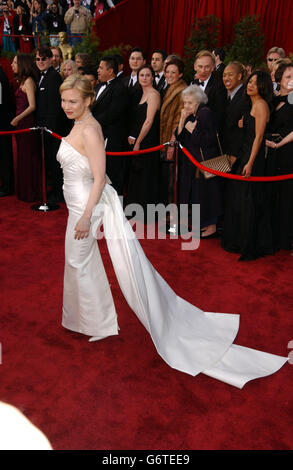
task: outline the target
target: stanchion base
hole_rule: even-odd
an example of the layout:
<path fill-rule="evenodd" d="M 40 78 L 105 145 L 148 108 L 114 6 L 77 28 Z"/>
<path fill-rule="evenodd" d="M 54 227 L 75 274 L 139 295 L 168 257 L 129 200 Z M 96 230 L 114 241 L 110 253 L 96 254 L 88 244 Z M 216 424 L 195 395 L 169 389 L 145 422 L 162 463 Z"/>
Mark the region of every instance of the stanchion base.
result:
<path fill-rule="evenodd" d="M 47 212 L 56 210 L 60 208 L 61 207 L 57 204 L 55 204 L 49 203 L 51 204 L 45 203 L 41 204 L 36 204 L 32 206 L 31 205 L 31 210 L 42 212 Z"/>
<path fill-rule="evenodd" d="M 166 223 L 165 225 L 159 227 L 159 232 L 162 232 L 167 234 L 171 236 L 182 235 L 190 232 L 189 227 L 183 224 L 182 225 L 174 224 L 170 224 Z"/>

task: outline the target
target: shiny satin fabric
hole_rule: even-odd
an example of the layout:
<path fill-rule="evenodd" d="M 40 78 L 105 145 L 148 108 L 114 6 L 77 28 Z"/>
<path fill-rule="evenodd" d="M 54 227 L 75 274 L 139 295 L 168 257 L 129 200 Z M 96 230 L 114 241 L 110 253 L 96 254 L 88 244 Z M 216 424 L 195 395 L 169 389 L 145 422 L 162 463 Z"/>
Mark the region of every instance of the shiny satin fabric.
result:
<path fill-rule="evenodd" d="M 96 241 L 97 233 L 102 222 L 109 252 L 119 285 L 129 305 L 150 334 L 160 356 L 173 368 L 195 376 L 201 372 L 242 389 L 247 381 L 275 373 L 289 358 L 282 357 L 243 347 L 233 344 L 239 328 L 239 315 L 233 314 L 204 312 L 178 296 L 164 280 L 147 259 L 125 216 L 117 192 L 107 183 L 92 216 L 92 228 L 89 238 L 82 240 L 74 240 L 74 226 L 84 210 L 93 181 L 88 160 L 63 139 L 57 156 L 64 173 L 64 195 L 69 212 L 65 246 L 65 264 L 62 325 L 71 330 L 94 336 L 105 336 L 118 334 L 117 317 L 111 293 Z"/>

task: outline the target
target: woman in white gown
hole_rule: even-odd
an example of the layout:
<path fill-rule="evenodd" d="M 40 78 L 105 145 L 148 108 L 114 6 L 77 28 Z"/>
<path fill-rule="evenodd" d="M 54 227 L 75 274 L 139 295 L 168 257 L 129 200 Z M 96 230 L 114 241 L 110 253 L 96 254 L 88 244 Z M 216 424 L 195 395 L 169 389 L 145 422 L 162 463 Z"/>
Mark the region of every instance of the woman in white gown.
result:
<path fill-rule="evenodd" d="M 195 376 L 200 372 L 241 388 L 247 381 L 275 373 L 289 359 L 232 344 L 239 329 L 239 315 L 204 312 L 177 296 L 148 261 L 125 216 L 116 191 L 106 182 L 104 141 L 100 126 L 90 113 L 90 106 L 94 97 L 90 82 L 80 75 L 72 75 L 65 80 L 60 88 L 63 109 L 68 117 L 74 120 L 74 125 L 69 135 L 62 140 L 57 156 L 64 173 L 64 196 L 69 213 L 65 240 L 65 265 L 62 326 L 71 330 L 91 336 L 90 341 L 99 340 L 112 335 L 117 335 L 119 330 L 116 311 L 97 243 L 97 234 L 101 223 L 113 265 L 121 289 L 129 305 L 150 334 L 159 354 L 171 367 Z"/>

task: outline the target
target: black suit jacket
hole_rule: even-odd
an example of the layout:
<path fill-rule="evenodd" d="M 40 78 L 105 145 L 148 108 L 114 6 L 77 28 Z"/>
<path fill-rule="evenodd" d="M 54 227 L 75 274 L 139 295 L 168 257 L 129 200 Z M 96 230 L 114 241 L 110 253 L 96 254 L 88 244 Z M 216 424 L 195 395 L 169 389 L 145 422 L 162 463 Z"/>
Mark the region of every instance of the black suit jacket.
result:
<path fill-rule="evenodd" d="M 215 75 L 218 79 L 222 80 L 224 70 L 226 66 L 224 63 L 221 63 L 216 69 L 214 73 Z"/>
<path fill-rule="evenodd" d="M 142 96 L 142 89 L 137 80 L 135 84 L 135 85 L 131 87 L 128 86 L 131 78 L 130 74 L 129 76 L 125 76 L 122 80 L 122 82 L 128 93 L 130 106 L 134 106 L 139 103 L 140 100 Z"/>
<path fill-rule="evenodd" d="M 161 97 L 164 95 L 164 91 L 165 91 L 164 87 L 166 83 L 166 79 L 164 75 L 163 74 L 159 81 L 157 85 L 155 81 L 154 82 L 154 88 L 160 93 Z"/>
<path fill-rule="evenodd" d="M 58 72 L 51 66 L 47 71 L 40 85 L 37 86 L 36 97 L 36 119 L 37 125 L 46 127 L 63 135 L 67 135 L 70 128 L 69 120 L 67 118 L 61 107 L 61 100 L 59 88 L 62 83 L 62 79 Z"/>
<path fill-rule="evenodd" d="M 223 124 L 222 129 L 222 140 L 223 152 L 238 157 L 243 141 L 243 129 L 238 127 L 238 123 L 245 113 L 249 108 L 249 103 L 245 96 L 244 85 L 236 93 L 231 101 L 227 100 L 224 112 Z"/>
<path fill-rule="evenodd" d="M 122 84 L 120 79 L 114 78 L 116 79 L 111 80 L 105 90 L 100 95 L 92 106 L 92 113 L 95 118 L 101 125 L 104 137 L 108 139 L 107 146 L 107 151 L 122 151 L 126 149 L 127 128 L 126 117 L 129 103 L 127 91 L 124 85 Z M 100 84 L 96 91 L 103 85 L 104 84 Z"/>
<path fill-rule="evenodd" d="M 15 118 L 15 107 L 9 82 L 8 78 L 0 64 L 0 84 L 1 88 L 0 103 L 0 131 L 6 130 L 10 130 L 13 128 L 9 125 L 14 116 Z"/>
<path fill-rule="evenodd" d="M 218 79 L 215 75 L 212 74 L 205 88 L 205 92 L 208 97 L 208 101 L 207 105 L 210 109 L 212 111 L 215 122 L 216 127 L 220 135 L 221 134 L 223 118 L 227 97 L 227 92 L 224 86 L 222 81 Z M 195 80 L 192 84 L 199 84 L 199 80 Z"/>

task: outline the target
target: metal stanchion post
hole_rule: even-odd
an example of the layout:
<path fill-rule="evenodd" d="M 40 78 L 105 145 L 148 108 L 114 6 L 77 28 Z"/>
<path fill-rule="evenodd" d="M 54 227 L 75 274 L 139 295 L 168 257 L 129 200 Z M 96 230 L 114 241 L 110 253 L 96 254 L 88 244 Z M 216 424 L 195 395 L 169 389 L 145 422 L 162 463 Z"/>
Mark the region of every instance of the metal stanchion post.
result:
<path fill-rule="evenodd" d="M 169 233 L 172 234 L 176 235 L 178 232 L 178 221 L 177 200 L 177 190 L 178 168 L 178 142 L 176 141 L 171 145 L 174 146 L 174 157 L 173 178 L 173 212 L 170 216 L 170 226 L 168 230 Z M 175 211 L 175 207 L 176 205 L 176 209 Z"/>
<path fill-rule="evenodd" d="M 168 231 L 171 235 L 177 235 L 184 234 L 188 232 L 188 220 L 182 220 L 181 219 L 182 214 L 178 205 L 178 183 L 179 151 L 179 142 L 175 141 L 173 144 L 175 148 L 174 149 L 174 157 L 173 180 L 173 212 L 170 216 L 170 225 Z M 188 219 L 188 213 L 186 218 Z"/>
<path fill-rule="evenodd" d="M 44 134 L 44 133 L 44 127 L 40 128 L 41 132 L 41 144 L 42 166 L 42 193 L 43 203 L 41 204 L 34 204 L 31 208 L 31 209 L 36 211 L 47 212 L 59 209 L 59 205 L 55 204 L 48 204 L 47 201 L 46 175 L 45 158 Z"/>

